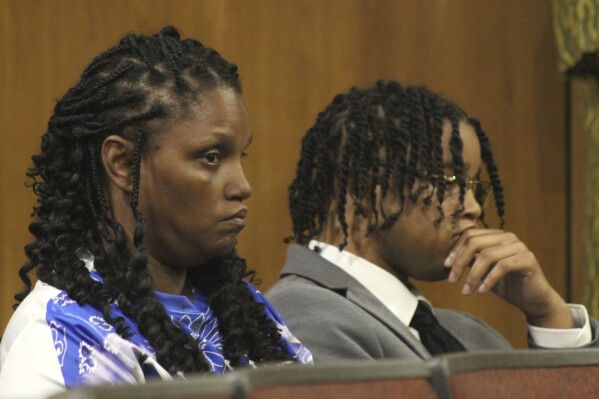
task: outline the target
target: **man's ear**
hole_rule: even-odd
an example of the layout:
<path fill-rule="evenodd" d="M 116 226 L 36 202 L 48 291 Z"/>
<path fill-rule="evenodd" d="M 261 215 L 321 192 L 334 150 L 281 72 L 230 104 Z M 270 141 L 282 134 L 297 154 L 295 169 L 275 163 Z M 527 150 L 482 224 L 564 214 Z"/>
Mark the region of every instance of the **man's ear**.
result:
<path fill-rule="evenodd" d="M 133 143 L 118 135 L 110 135 L 104 139 L 101 150 L 102 152 L 102 160 L 105 172 L 108 180 L 127 194 L 132 193 L 133 181 L 132 167 L 133 163 L 135 146 Z"/>

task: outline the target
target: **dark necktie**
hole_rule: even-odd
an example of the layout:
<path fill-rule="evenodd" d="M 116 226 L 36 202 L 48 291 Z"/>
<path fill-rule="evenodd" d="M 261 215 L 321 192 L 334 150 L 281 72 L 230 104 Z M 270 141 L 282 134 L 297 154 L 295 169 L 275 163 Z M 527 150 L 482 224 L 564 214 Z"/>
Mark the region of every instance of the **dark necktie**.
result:
<path fill-rule="evenodd" d="M 418 331 L 422 343 L 432 355 L 447 353 L 451 352 L 466 351 L 460 342 L 456 339 L 441 325 L 432 312 L 428 304 L 422 301 L 418 301 L 418 306 L 409 326 Z"/>

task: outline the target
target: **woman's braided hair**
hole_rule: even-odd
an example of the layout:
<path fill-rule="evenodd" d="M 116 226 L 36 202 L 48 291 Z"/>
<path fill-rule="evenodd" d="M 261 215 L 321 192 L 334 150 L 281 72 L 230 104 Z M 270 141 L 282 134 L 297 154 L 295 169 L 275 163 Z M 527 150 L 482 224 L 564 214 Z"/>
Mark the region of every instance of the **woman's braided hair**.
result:
<path fill-rule="evenodd" d="M 442 175 L 444 168 L 442 143 L 443 123 L 448 120 L 451 125 L 450 149 L 459 186 L 461 207 L 452 217 L 462 212 L 466 186 L 459 125 L 462 120 L 468 123 L 475 129 L 481 145 L 481 154 L 490 178 L 500 222 L 503 226 L 504 204 L 503 190 L 488 139 L 477 120 L 470 117 L 456 105 L 421 86 L 404 86 L 396 82 L 379 82 L 373 87 L 364 89 L 352 88 L 348 92 L 337 95 L 326 109 L 318 115 L 315 123 L 304 136 L 295 178 L 289 188 L 290 211 L 293 225 L 293 235 L 290 239 L 304 245 L 321 233 L 328 217 L 330 206 L 334 201 L 337 220 L 345 236 L 339 247 L 343 248 L 347 243 L 349 225 L 346 220 L 347 199 L 351 197 L 356 214 L 368 218 L 368 231 L 378 228 L 389 228 L 401 214 L 407 201 L 416 202 L 421 198 L 426 207 L 432 203 L 435 195 L 439 218 L 434 222 L 437 226 L 445 217 L 442 207 L 447 183 L 442 180 L 433 182 L 436 190 L 427 190 L 428 184 L 417 183 L 428 175 Z M 382 201 L 390 191 L 399 198 L 399 211 L 386 213 Z"/>
<path fill-rule="evenodd" d="M 57 102 L 42 140 L 40 153 L 32 157 L 34 165 L 28 172 L 37 201 L 29 229 L 36 239 L 24 248 L 29 259 L 19 272 L 26 288 L 14 297 L 21 302 L 31 292 L 31 281 L 27 274 L 34 269 L 39 279 L 66 292 L 81 305 L 88 304 L 100 310 L 121 336 L 128 338 L 131 334 L 122 317 L 111 317 L 110 307 L 116 301 L 124 314 L 136 321 L 139 331 L 155 349 L 158 361 L 171 373 L 210 370 L 196 342 L 173 324 L 152 291 L 152 278 L 147 268 L 148 251 L 144 243 L 145 222 L 142 213 L 137 209 L 140 177 L 140 163 L 147 139 L 164 125 L 184 119 L 189 106 L 202 100 L 202 94 L 220 87 L 230 88 L 241 95 L 241 87 L 236 66 L 227 62 L 214 50 L 193 39 L 181 40 L 178 32 L 171 26 L 152 36 L 128 34 L 116 46 L 96 57 L 83 73 L 79 82 Z M 274 323 L 266 317 L 263 305 L 256 302 L 242 279 L 253 277 L 253 272 L 248 271 L 244 260 L 232 253 L 228 257 L 216 259 L 189 273 L 188 282 L 207 297 L 218 320 L 225 354 L 234 367 L 244 355 L 257 362 L 290 358 Z M 137 223 L 133 239 L 138 254 L 133 256 L 128 249 L 123 227 L 110 216 L 104 189 L 104 173 L 100 151 L 104 138 L 117 132 L 135 144 L 131 207 Z M 103 279 L 103 283 L 93 280 L 80 257 L 83 250 L 93 255 L 95 269 Z"/>

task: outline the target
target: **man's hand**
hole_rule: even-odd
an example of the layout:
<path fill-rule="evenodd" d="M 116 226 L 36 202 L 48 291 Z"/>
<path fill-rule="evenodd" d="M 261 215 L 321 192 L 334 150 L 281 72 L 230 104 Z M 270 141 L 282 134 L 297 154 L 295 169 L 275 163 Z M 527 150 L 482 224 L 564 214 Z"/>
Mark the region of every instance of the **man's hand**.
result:
<path fill-rule="evenodd" d="M 482 293 L 492 290 L 503 299 L 521 309 L 525 313 L 528 324 L 548 328 L 574 328 L 573 320 L 565 302 L 547 281 L 535 256 L 515 234 L 495 229 L 472 228 L 465 231 L 456 242 L 445 261 L 444 266 L 451 269 L 448 281 L 453 284 L 462 277 L 467 267 L 471 267 L 464 284 L 462 292 L 467 295 L 477 292 Z"/>

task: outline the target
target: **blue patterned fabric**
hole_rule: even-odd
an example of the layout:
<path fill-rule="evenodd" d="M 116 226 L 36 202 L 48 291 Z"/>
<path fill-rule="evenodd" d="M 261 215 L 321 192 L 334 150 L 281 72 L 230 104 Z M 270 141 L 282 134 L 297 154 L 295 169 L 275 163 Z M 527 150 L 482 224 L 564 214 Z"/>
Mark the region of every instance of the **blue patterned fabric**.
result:
<path fill-rule="evenodd" d="M 112 305 L 111 312 L 112 317 L 122 317 L 133 335 L 126 340 L 119 336 L 114 327 L 105 321 L 102 313 L 89 305 L 80 306 L 63 291 L 51 299 L 47 305 L 46 320 L 51 329 L 59 364 L 67 387 L 71 387 L 86 384 L 130 382 L 139 382 L 151 377 L 172 378 L 156 361 L 154 350 L 146 339 L 138 332 L 136 323 L 124 315 L 116 305 Z M 157 298 L 164 307 L 175 325 L 195 339 L 208 364 L 213 372 L 219 374 L 229 369 L 218 328 L 218 322 L 207 302 L 207 298 L 194 291 L 193 302 L 185 296 L 155 292 Z M 285 323 L 264 296 L 250 283 L 246 283 L 256 301 L 265 305 L 265 314 L 279 326 L 284 344 L 297 362 L 312 363 L 312 355 L 290 332 Z M 250 363 L 248 359 L 241 363 Z"/>

